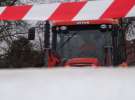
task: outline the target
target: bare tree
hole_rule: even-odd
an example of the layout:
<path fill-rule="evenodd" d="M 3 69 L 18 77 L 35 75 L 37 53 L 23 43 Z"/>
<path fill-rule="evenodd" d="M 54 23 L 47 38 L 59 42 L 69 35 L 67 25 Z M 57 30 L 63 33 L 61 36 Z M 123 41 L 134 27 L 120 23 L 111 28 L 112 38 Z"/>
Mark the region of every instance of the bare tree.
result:
<path fill-rule="evenodd" d="M 65 2 L 72 1 L 70 2 L 75 1 L 81 1 L 79 0 L 17 0 L 23 4 L 39 4 L 48 3 L 61 2 Z"/>
<path fill-rule="evenodd" d="M 15 3 L 19 0 L 0 0 L 0 6 L 8 6 L 6 5 L 10 6 L 15 5 Z"/>

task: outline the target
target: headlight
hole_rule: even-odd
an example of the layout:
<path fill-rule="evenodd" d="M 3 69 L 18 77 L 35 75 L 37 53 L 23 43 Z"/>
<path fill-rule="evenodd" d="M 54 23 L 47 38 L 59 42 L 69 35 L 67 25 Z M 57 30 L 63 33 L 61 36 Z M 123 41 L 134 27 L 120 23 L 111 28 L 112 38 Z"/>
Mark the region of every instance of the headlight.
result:
<path fill-rule="evenodd" d="M 103 24 L 99 27 L 102 29 L 106 29 L 107 27 L 107 25 Z"/>
<path fill-rule="evenodd" d="M 63 30 L 67 30 L 67 27 L 65 26 L 61 26 L 60 29 Z"/>

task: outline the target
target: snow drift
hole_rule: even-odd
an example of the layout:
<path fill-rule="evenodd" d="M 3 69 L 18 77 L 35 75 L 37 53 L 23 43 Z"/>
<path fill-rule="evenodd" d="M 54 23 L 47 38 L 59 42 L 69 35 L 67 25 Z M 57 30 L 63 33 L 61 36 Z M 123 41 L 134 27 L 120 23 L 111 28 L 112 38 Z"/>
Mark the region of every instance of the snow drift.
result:
<path fill-rule="evenodd" d="M 0 100 L 135 100 L 135 68 L 124 68 L 126 69 L 120 68 L 96 68 L 98 69 L 90 68 L 58 68 L 56 69 L 25 69 L 5 70 L 0 70 Z"/>

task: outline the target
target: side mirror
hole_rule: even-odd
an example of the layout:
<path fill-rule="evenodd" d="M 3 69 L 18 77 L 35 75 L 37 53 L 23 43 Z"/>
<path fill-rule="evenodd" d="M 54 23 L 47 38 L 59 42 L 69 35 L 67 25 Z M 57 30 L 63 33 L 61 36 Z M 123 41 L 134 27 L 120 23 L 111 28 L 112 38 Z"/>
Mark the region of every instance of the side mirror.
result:
<path fill-rule="evenodd" d="M 35 27 L 33 27 L 29 29 L 28 32 L 28 40 L 34 40 L 35 38 Z"/>

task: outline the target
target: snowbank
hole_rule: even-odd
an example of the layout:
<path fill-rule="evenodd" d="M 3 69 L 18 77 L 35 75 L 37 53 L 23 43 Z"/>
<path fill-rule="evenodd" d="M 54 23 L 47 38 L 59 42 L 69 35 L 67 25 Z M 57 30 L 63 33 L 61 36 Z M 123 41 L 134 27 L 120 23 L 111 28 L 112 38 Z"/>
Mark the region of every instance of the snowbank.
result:
<path fill-rule="evenodd" d="M 124 68 L 126 69 L 118 68 L 99 68 L 95 69 L 89 68 L 58 68 L 56 69 L 25 69 L 17 70 L 19 69 L 13 70 L 0 70 L 0 100 L 135 100 L 135 68 Z"/>

